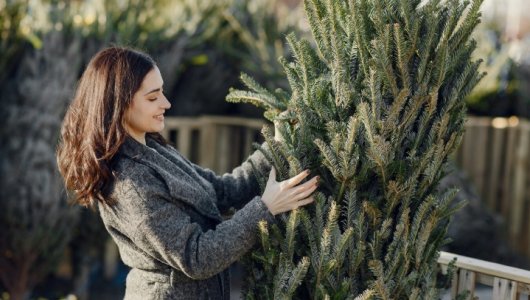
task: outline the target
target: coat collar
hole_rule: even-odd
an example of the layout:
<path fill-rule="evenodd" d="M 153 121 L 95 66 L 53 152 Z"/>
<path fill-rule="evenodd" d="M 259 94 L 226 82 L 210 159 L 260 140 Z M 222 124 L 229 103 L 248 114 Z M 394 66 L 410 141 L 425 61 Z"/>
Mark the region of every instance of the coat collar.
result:
<path fill-rule="evenodd" d="M 146 136 L 146 146 L 132 138 L 128 136 L 119 151 L 124 155 L 130 157 L 138 163 L 148 166 L 163 180 L 168 188 L 171 198 L 177 201 L 181 201 L 193 207 L 200 213 L 217 221 L 221 220 L 220 213 L 215 203 L 216 194 L 211 184 L 198 174 L 190 162 L 180 155 L 177 150 L 168 145 L 164 146 L 148 136 Z"/>

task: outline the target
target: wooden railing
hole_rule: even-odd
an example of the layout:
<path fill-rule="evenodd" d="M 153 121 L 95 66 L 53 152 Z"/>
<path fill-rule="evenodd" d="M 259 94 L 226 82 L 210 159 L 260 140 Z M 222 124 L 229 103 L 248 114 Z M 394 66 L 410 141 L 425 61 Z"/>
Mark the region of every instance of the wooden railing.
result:
<path fill-rule="evenodd" d="M 517 300 L 521 299 L 530 300 L 530 271 L 525 270 L 458 255 L 446 252 L 441 252 L 438 262 L 442 267 L 442 269 L 446 269 L 447 265 L 455 258 L 457 259 L 455 265 L 457 268 L 453 278 L 451 290 L 451 299 L 455 299 L 456 296 L 466 291 L 470 292 L 468 299 L 474 299 L 475 295 L 475 287 L 479 284 L 491 287 L 491 296 L 487 299 L 498 300 Z"/>
<path fill-rule="evenodd" d="M 505 221 L 510 242 L 515 249 L 530 258 L 530 200 L 530 121 L 514 117 L 508 118 L 484 118 L 470 117 L 466 125 L 466 130 L 462 144 L 456 154 L 456 159 L 459 166 L 467 172 L 478 193 L 489 209 L 502 216 Z"/>
<path fill-rule="evenodd" d="M 165 121 L 165 128 L 162 133 L 179 151 L 179 152 L 192 161 L 203 167 L 209 168 L 219 173 L 227 172 L 244 161 L 244 159 L 253 151 L 252 142 L 262 142 L 261 129 L 265 122 L 264 120 L 232 117 L 204 116 L 195 118 L 183 117 L 167 117 Z"/>

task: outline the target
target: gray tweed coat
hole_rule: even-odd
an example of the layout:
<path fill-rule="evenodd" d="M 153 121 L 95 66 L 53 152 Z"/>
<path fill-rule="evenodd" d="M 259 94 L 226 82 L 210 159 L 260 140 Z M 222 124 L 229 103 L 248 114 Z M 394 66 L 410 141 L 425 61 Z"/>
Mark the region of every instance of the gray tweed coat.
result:
<path fill-rule="evenodd" d="M 117 155 L 114 169 L 117 176 L 110 195 L 118 201 L 114 206 L 99 205 L 99 211 L 106 228 L 118 246 L 121 258 L 132 269 L 127 277 L 125 299 L 131 300 L 164 299 L 230 299 L 228 267 L 250 249 L 257 239 L 257 223 L 261 220 L 273 222 L 274 218 L 260 198 L 258 184 L 250 162 L 267 175 L 271 167 L 262 154 L 257 151 L 230 174 L 219 176 L 188 161 L 171 146 L 163 146 L 147 136 L 146 146 L 128 137 Z M 220 215 L 232 207 L 239 209 L 231 219 L 223 221 Z"/>

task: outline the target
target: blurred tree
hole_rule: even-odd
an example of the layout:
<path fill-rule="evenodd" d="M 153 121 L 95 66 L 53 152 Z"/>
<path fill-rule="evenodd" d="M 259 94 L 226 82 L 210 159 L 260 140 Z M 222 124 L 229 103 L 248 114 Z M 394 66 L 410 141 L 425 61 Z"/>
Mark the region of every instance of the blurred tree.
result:
<path fill-rule="evenodd" d="M 242 70 L 252 76 L 256 80 L 268 88 L 288 88 L 288 83 L 285 77 L 283 68 L 279 62 L 278 57 L 291 57 L 289 49 L 283 40 L 288 33 L 293 32 L 302 35 L 299 25 L 301 18 L 302 9 L 292 9 L 288 7 L 281 1 L 257 0 L 250 1 L 240 0 L 235 0 L 230 9 L 224 12 L 224 16 L 237 38 L 237 42 L 227 45 L 228 51 L 240 59 Z"/>
<path fill-rule="evenodd" d="M 63 112 L 74 87 L 80 60 L 78 55 L 80 43 L 79 39 L 66 36 L 59 32 L 51 32 L 42 36 L 42 48 L 38 49 L 33 48 L 23 39 L 12 39 L 7 47 L 2 49 L 1 57 L 6 60 L 0 73 L 5 75 L 0 82 L 2 110 L 0 124 L 0 136 L 3 144 L 0 150 L 0 226 L 4 229 L 0 230 L 0 280 L 13 299 L 27 299 L 33 286 L 55 267 L 61 257 L 75 225 L 77 210 L 67 205 L 59 174 L 56 167 L 55 148 Z M 10 20 L 20 20 L 19 16 Z M 2 40 L 10 38 L 3 35 Z"/>
<path fill-rule="evenodd" d="M 466 101 L 470 114 L 485 116 L 510 116 L 515 115 L 523 117 L 530 118 L 530 105 L 529 98 L 520 92 L 524 89 L 524 84 L 529 82 L 527 78 L 523 75 L 525 66 L 517 63 L 512 56 L 512 51 L 514 44 L 518 41 L 503 41 L 501 33 L 493 28 L 491 24 L 488 26 L 482 26 L 475 32 L 474 36 L 477 41 L 477 50 L 474 54 L 474 57 L 480 57 L 485 59 L 485 63 L 481 65 L 481 71 L 488 73 L 466 99 Z"/>

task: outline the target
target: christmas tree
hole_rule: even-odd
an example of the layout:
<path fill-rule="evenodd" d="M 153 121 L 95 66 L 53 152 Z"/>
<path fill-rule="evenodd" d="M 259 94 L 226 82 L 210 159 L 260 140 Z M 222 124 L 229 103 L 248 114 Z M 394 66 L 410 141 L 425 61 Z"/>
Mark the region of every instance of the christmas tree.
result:
<path fill-rule="evenodd" d="M 281 59 L 291 90 L 268 91 L 244 73 L 242 79 L 249 91 L 231 90 L 226 100 L 236 102 L 249 102 L 264 108 L 266 118 L 276 123 L 282 139 L 276 141 L 272 127 L 265 127 L 262 132 L 269 147 L 261 150 L 276 168 L 280 181 L 308 169 L 321 176 L 321 184 L 313 205 L 278 217 L 275 224 L 260 223 L 261 243 L 246 261 L 249 271 L 245 295 L 247 299 L 414 299 L 436 299 L 439 292 L 436 278 L 438 273 L 437 261 L 439 248 L 448 241 L 445 236 L 451 215 L 460 205 L 452 205 L 455 190 L 437 191 L 437 184 L 444 174 L 448 157 L 459 144 L 463 133 L 466 112 L 464 98 L 483 76 L 477 71 L 480 61 L 472 61 L 471 55 L 476 46 L 470 35 L 480 20 L 479 8 L 482 1 L 438 0 L 423 1 L 417 0 L 305 0 L 304 5 L 315 43 L 288 35 L 287 40 L 293 54 L 293 60 Z M 268 174 L 261 174 L 262 186 Z"/>

